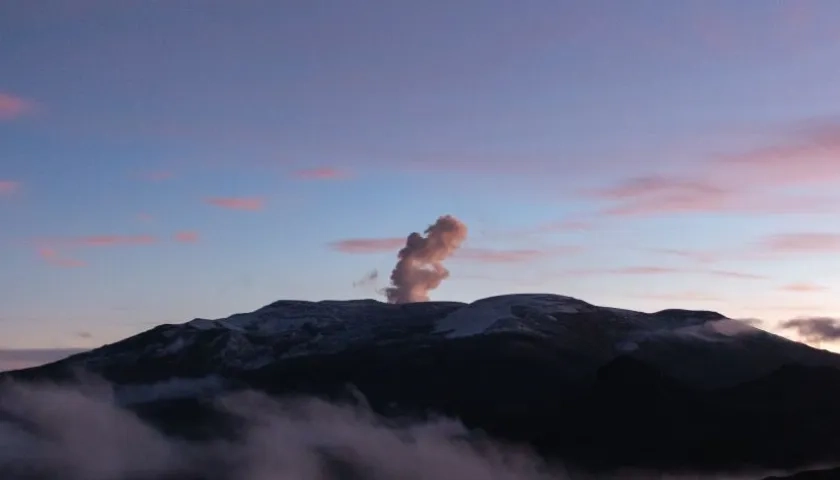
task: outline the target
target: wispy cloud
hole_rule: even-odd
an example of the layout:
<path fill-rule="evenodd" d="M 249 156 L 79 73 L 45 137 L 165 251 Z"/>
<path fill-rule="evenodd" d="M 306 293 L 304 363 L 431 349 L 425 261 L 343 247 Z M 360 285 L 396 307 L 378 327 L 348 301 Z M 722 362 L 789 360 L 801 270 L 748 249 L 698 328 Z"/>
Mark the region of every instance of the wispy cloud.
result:
<path fill-rule="evenodd" d="M 20 182 L 9 180 L 4 180 L 0 179 L 0 196 L 12 195 L 16 193 L 20 190 L 21 186 Z"/>
<path fill-rule="evenodd" d="M 462 247 L 453 256 L 453 260 L 470 261 L 490 263 L 515 263 L 526 262 L 547 257 L 575 253 L 581 251 L 583 247 L 575 246 L 560 246 L 543 249 L 503 249 L 476 247 Z M 358 238 L 341 240 L 327 244 L 331 249 L 348 254 L 396 253 L 405 246 L 406 239 L 398 237 L 386 237 L 384 238 Z"/>
<path fill-rule="evenodd" d="M 672 302 L 721 302 L 724 300 L 717 296 L 694 292 L 675 292 L 673 293 L 647 294 L 636 296 L 639 298 Z"/>
<path fill-rule="evenodd" d="M 613 216 L 625 216 L 648 215 L 688 212 L 710 212 L 723 210 L 732 205 L 737 196 L 732 190 L 702 180 L 651 175 L 629 179 L 607 188 L 591 190 L 582 192 L 593 198 L 613 202 L 612 206 L 605 208 L 602 213 Z"/>
<path fill-rule="evenodd" d="M 624 275 L 655 275 L 679 273 L 684 271 L 678 268 L 653 266 L 632 266 L 630 267 L 625 267 L 612 269 L 596 270 L 585 270 L 579 271 L 579 273 L 590 274 L 601 274 Z"/>
<path fill-rule="evenodd" d="M 465 247 L 459 250 L 453 255 L 453 259 L 490 263 L 519 263 L 532 261 L 549 257 L 580 252 L 583 248 L 576 246 L 565 246 L 545 249 L 500 249 L 473 247 Z"/>
<path fill-rule="evenodd" d="M 712 269 L 710 270 L 695 270 L 694 273 L 706 274 L 714 276 L 729 278 L 749 280 L 764 280 L 769 278 L 765 275 L 761 275 L 743 272 L 727 270 Z"/>
<path fill-rule="evenodd" d="M 5 93 L 0 92 L 0 121 L 5 121 L 12 120 L 33 112 L 35 107 L 33 103 L 20 97 Z"/>
<path fill-rule="evenodd" d="M 704 251 L 698 251 L 682 249 L 666 248 L 648 248 L 643 250 L 653 253 L 682 258 L 699 263 L 716 263 L 719 259 L 719 255 L 712 252 Z"/>
<path fill-rule="evenodd" d="M 773 253 L 835 253 L 840 252 L 840 234 L 819 232 L 778 234 L 767 237 L 760 241 L 759 245 L 763 251 Z"/>
<path fill-rule="evenodd" d="M 359 238 L 340 240 L 329 244 L 330 248 L 340 252 L 354 254 L 368 254 L 388 252 L 393 252 L 395 253 L 405 245 L 407 239 L 398 237 L 393 237 L 389 238 Z"/>
<path fill-rule="evenodd" d="M 716 197 L 729 193 L 726 189 L 700 180 L 670 177 L 658 175 L 651 175 L 632 178 L 607 188 L 590 190 L 589 194 L 595 197 L 618 200 L 633 199 L 644 196 L 665 194 L 670 195 L 696 195 Z"/>
<path fill-rule="evenodd" d="M 64 256 L 59 253 L 56 249 L 49 247 L 41 247 L 36 250 L 42 260 L 51 265 L 64 268 L 74 268 L 83 267 L 87 265 L 84 261 Z"/>
<path fill-rule="evenodd" d="M 298 179 L 315 180 L 335 180 L 346 179 L 350 177 L 350 173 L 347 171 L 330 167 L 317 167 L 319 168 L 303 169 L 293 172 L 293 176 Z"/>
<path fill-rule="evenodd" d="M 144 223 L 148 223 L 154 221 L 155 217 L 154 216 L 150 214 L 145 212 L 142 212 L 136 215 L 137 220 Z"/>
<path fill-rule="evenodd" d="M 258 197 L 214 197 L 205 199 L 205 203 L 216 207 L 234 210 L 254 211 L 258 211 L 263 209 L 265 205 L 265 199 Z"/>
<path fill-rule="evenodd" d="M 831 199 L 811 196 L 799 196 L 761 191 L 751 191 L 748 185 L 726 186 L 707 180 L 657 176 L 650 176 L 630 179 L 608 188 L 582 192 L 588 197 L 613 203 L 600 212 L 608 216 L 644 216 L 695 213 L 777 214 L 815 213 L 840 212 Z"/>
<path fill-rule="evenodd" d="M 183 231 L 177 232 L 174 236 L 174 241 L 181 243 L 194 243 L 198 242 L 200 237 L 199 233 L 192 231 Z"/>
<path fill-rule="evenodd" d="M 106 247 L 122 245 L 146 245 L 156 243 L 156 237 L 149 235 L 96 235 L 92 236 L 80 237 L 65 240 L 63 243 L 73 246 L 92 247 Z"/>
<path fill-rule="evenodd" d="M 483 230 L 479 232 L 484 236 L 495 239 L 508 239 L 525 238 L 543 235 L 559 234 L 590 231 L 597 228 L 595 223 L 583 220 L 562 220 L 560 221 L 554 221 L 523 228 L 517 228 L 493 230 Z"/>
<path fill-rule="evenodd" d="M 69 255 L 65 252 L 96 248 L 109 248 L 123 246 L 149 245 L 157 242 L 157 238 L 150 235 L 92 235 L 92 236 L 40 239 L 34 242 L 38 256 L 48 264 L 59 267 L 82 267 L 88 265 L 85 261 Z"/>
<path fill-rule="evenodd" d="M 584 269 L 567 271 L 568 274 L 577 275 L 635 275 L 639 276 L 654 275 L 693 274 L 747 280 L 763 280 L 768 278 L 766 276 L 756 274 L 726 270 L 710 269 L 699 269 L 668 267 L 654 266 L 631 266 L 611 269 Z"/>
<path fill-rule="evenodd" d="M 723 156 L 717 160 L 718 164 L 725 167 L 727 174 L 738 177 L 753 184 L 758 182 L 766 185 L 783 186 L 824 183 L 840 180 L 840 122 L 834 119 L 793 126 L 787 140 L 775 144 L 757 148 L 742 153 Z"/>
<path fill-rule="evenodd" d="M 799 336 L 807 341 L 812 342 L 831 341 L 840 339 L 840 320 L 832 317 L 802 317 L 786 321 L 780 324 L 780 328 L 784 330 L 794 330 Z"/>
<path fill-rule="evenodd" d="M 793 292 L 806 293 L 811 292 L 815 292 L 828 290 L 828 288 L 824 286 L 805 282 L 795 283 L 784 285 L 779 288 L 784 291 Z"/>
<path fill-rule="evenodd" d="M 716 155 L 692 171 L 678 175 L 649 175 L 630 178 L 608 187 L 580 192 L 587 197 L 609 203 L 600 213 L 610 216 L 631 216 L 700 213 L 727 213 L 768 215 L 806 213 L 839 213 L 838 198 L 805 194 L 793 194 L 791 189 L 825 186 L 840 179 L 840 118 L 789 125 L 786 134 L 776 135 L 780 140 L 740 152 Z"/>

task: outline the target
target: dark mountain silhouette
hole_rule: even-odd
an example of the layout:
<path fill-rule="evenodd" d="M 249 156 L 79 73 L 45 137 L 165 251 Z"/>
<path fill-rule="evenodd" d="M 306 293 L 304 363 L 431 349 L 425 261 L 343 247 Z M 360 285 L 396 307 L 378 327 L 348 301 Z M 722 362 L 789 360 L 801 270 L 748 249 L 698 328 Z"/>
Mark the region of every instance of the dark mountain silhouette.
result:
<path fill-rule="evenodd" d="M 779 337 L 711 312 L 668 310 L 651 314 L 595 306 L 569 297 L 533 294 L 495 297 L 468 304 L 443 302 L 391 305 L 372 301 L 312 302 L 280 301 L 254 312 L 213 321 L 200 319 L 178 325 L 162 325 L 128 339 L 42 367 L 7 373 L 2 378 L 35 381 L 68 381 L 83 370 L 112 381 L 118 400 L 170 435 L 197 438 L 237 434 L 237 423 L 216 410 L 211 400 L 222 391 L 256 389 L 277 396 L 316 396 L 341 402 L 364 403 L 386 417 L 453 415 L 480 434 L 529 445 L 545 456 L 597 470 L 621 466 L 695 471 L 762 467 L 790 469 L 840 459 L 840 377 L 840 356 Z M 137 388 L 174 379 L 205 386 L 174 395 L 162 393 L 137 399 Z"/>

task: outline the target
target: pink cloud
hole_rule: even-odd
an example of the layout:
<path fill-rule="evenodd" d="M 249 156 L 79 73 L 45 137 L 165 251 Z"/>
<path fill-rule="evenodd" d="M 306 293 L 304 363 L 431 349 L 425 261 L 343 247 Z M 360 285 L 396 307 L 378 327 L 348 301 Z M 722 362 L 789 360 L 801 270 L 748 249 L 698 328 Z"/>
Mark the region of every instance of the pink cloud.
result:
<path fill-rule="evenodd" d="M 0 195 L 12 195 L 16 193 L 20 190 L 21 186 L 19 182 L 14 181 L 10 180 L 0 180 Z"/>
<path fill-rule="evenodd" d="M 705 269 L 688 269 L 671 267 L 649 266 L 633 266 L 610 269 L 585 269 L 568 271 L 567 273 L 574 275 L 658 275 L 685 274 L 694 274 L 728 278 L 748 280 L 763 280 L 768 278 L 766 276 L 748 273 L 725 270 Z"/>
<path fill-rule="evenodd" d="M 142 212 L 138 214 L 137 215 L 137 220 L 146 223 L 154 221 L 155 217 L 148 213 Z"/>
<path fill-rule="evenodd" d="M 320 168 L 304 169 L 295 171 L 293 176 L 300 179 L 317 180 L 336 180 L 349 178 L 349 172 L 329 167 L 318 167 Z"/>
<path fill-rule="evenodd" d="M 394 237 L 392 238 L 361 238 L 341 240 L 329 244 L 330 248 L 344 253 L 357 254 L 367 254 L 389 252 L 397 253 L 405 244 L 407 239 Z"/>
<path fill-rule="evenodd" d="M 255 211 L 262 210 L 265 205 L 265 201 L 263 198 L 255 197 L 215 197 L 204 200 L 208 204 L 222 208 L 236 210 Z"/>
<path fill-rule="evenodd" d="M 635 267 L 629 267 L 607 270 L 606 273 L 609 273 L 621 275 L 649 275 L 670 274 L 682 272 L 682 270 L 675 268 L 667 267 L 645 266 L 637 266 Z"/>
<path fill-rule="evenodd" d="M 175 241 L 181 243 L 195 243 L 199 241 L 199 233 L 192 231 L 180 231 L 182 232 L 177 232 L 174 236 Z"/>
<path fill-rule="evenodd" d="M 738 154 L 722 156 L 717 162 L 721 166 L 725 166 L 727 175 L 742 177 L 752 184 L 759 183 L 772 186 L 785 186 L 831 182 L 840 179 L 840 122 L 821 122 L 808 124 L 796 130 L 791 140 L 751 150 Z"/>
<path fill-rule="evenodd" d="M 627 216 L 691 212 L 706 212 L 723 210 L 735 204 L 738 197 L 734 191 L 705 181 L 654 175 L 630 179 L 608 188 L 591 190 L 584 193 L 592 197 L 614 202 L 613 206 L 605 209 L 603 213 L 613 216 Z"/>
<path fill-rule="evenodd" d="M 154 237 L 149 235 L 132 235 L 128 236 L 122 235 L 96 235 L 73 239 L 69 240 L 69 244 L 76 246 L 89 247 L 104 247 L 122 245 L 145 245 L 154 243 L 158 240 Z"/>
<path fill-rule="evenodd" d="M 80 260 L 61 256 L 58 251 L 50 247 L 42 247 L 37 250 L 38 255 L 47 263 L 54 266 L 66 268 L 74 268 L 87 266 L 85 262 Z"/>
<path fill-rule="evenodd" d="M 691 250 L 667 248 L 651 248 L 645 250 L 655 253 L 683 258 L 689 260 L 699 263 L 713 263 L 719 260 L 719 255 L 711 252 L 695 251 Z"/>
<path fill-rule="evenodd" d="M 489 263 L 513 263 L 526 262 L 557 255 L 573 253 L 581 251 L 581 247 L 571 246 L 566 247 L 557 247 L 549 249 L 498 249 L 471 247 L 465 247 L 459 250 L 454 254 L 454 258 L 464 260 L 475 261 Z"/>
<path fill-rule="evenodd" d="M 794 196 L 762 191 L 750 191 L 748 183 L 733 187 L 725 187 L 720 184 L 705 180 L 691 180 L 674 177 L 650 176 L 637 178 L 622 182 L 613 187 L 585 192 L 588 196 L 612 202 L 612 206 L 603 209 L 601 213 L 610 216 L 638 216 L 689 213 L 718 213 L 722 212 L 752 214 L 781 214 L 835 212 L 840 212 L 840 207 L 835 207 L 836 199 L 807 196 Z"/>
<path fill-rule="evenodd" d="M 677 302 L 719 302 L 723 301 L 720 297 L 694 292 L 677 292 L 675 293 L 652 294 L 640 295 L 639 298 Z"/>
<path fill-rule="evenodd" d="M 85 266 L 87 262 L 62 255 L 62 251 L 94 248 L 147 245 L 157 243 L 157 238 L 150 235 L 93 235 L 88 236 L 69 238 L 59 238 L 36 240 L 35 244 L 37 253 L 42 259 L 55 266 L 70 267 L 78 267 Z"/>
<path fill-rule="evenodd" d="M 725 270 L 716 270 L 697 270 L 696 273 L 703 273 L 715 276 L 722 277 L 732 278 L 736 279 L 755 280 L 763 280 L 768 278 L 767 276 L 742 272 L 733 271 Z"/>
<path fill-rule="evenodd" d="M 826 233 L 797 233 L 795 234 L 779 234 L 768 237 L 759 243 L 764 250 L 773 253 L 835 253 L 840 252 L 840 234 Z"/>
<path fill-rule="evenodd" d="M 19 97 L 0 92 L 0 120 L 13 120 L 29 113 L 31 113 L 34 109 L 34 105 L 30 102 Z"/>
<path fill-rule="evenodd" d="M 827 287 L 811 283 L 803 282 L 801 283 L 793 283 L 782 286 L 781 290 L 792 292 L 798 292 L 802 293 L 824 291 L 828 289 Z"/>
<path fill-rule="evenodd" d="M 630 179 L 608 188 L 592 190 L 588 192 L 595 197 L 610 199 L 632 199 L 637 197 L 664 194 L 697 194 L 705 196 L 717 196 L 727 193 L 727 190 L 717 186 L 696 180 L 668 177 L 657 175 L 651 175 Z"/>
<path fill-rule="evenodd" d="M 472 247 L 463 247 L 454 254 L 453 259 L 491 263 L 510 263 L 525 262 L 551 256 L 579 252 L 582 247 L 572 246 L 562 246 L 545 249 L 499 249 Z M 331 249 L 345 253 L 354 254 L 396 253 L 405 246 L 406 239 L 397 237 L 389 238 L 363 238 L 340 240 L 329 244 Z"/>

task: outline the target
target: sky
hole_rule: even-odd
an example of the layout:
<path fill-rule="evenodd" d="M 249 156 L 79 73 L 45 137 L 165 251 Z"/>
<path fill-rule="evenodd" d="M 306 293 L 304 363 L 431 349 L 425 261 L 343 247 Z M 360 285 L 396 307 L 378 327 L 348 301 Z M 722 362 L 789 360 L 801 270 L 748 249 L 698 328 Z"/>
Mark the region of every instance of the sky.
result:
<path fill-rule="evenodd" d="M 733 318 L 761 319 L 762 328 L 832 349 L 839 332 L 840 249 L 840 1 L 617 0 L 429 0 L 422 2 L 371 0 L 0 0 L 0 351 L 21 351 L 15 365 L 32 358 L 31 349 L 92 348 L 158 325 L 251 311 L 279 299 L 379 298 L 407 235 L 450 213 L 469 226 L 467 242 L 446 264 L 451 274 L 431 299 L 469 301 L 502 293 L 553 292 L 604 305 L 650 311 L 671 308 L 715 310 Z"/>

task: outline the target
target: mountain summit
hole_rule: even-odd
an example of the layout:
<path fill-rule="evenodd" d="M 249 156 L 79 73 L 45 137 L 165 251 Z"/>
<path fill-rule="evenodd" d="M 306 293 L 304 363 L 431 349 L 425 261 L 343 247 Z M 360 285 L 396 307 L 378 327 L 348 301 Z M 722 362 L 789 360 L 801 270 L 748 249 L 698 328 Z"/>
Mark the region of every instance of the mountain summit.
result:
<path fill-rule="evenodd" d="M 212 399 L 223 392 L 256 389 L 275 396 L 310 395 L 341 401 L 362 402 L 384 416 L 440 414 L 460 418 L 467 426 L 510 441 L 529 444 L 546 456 L 591 467 L 630 466 L 661 468 L 736 468 L 743 466 L 789 467 L 837 459 L 840 445 L 840 408 L 829 400 L 840 396 L 840 356 L 777 336 L 714 312 L 672 309 L 649 313 L 597 306 L 574 298 L 549 294 L 517 294 L 491 297 L 470 303 L 438 302 L 387 304 L 372 300 L 330 301 L 279 301 L 251 312 L 214 320 L 195 319 L 182 324 L 161 325 L 132 337 L 37 368 L 3 374 L 7 379 L 64 380 L 84 370 L 111 381 L 118 401 L 173 435 L 187 435 L 213 415 L 194 415 L 197 407 L 212 411 Z"/>

